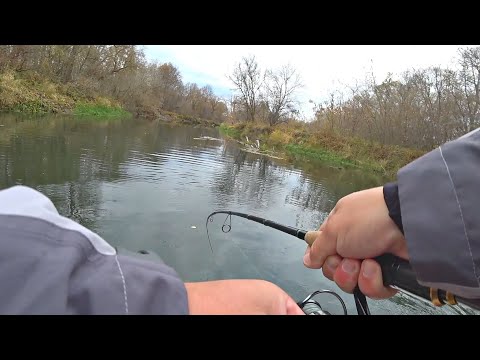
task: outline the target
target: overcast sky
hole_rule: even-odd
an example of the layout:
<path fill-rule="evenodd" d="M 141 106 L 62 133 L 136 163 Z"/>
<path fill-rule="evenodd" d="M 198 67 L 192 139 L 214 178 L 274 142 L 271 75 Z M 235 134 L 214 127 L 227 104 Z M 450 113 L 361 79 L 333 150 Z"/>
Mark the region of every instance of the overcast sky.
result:
<path fill-rule="evenodd" d="M 170 62 L 180 70 L 184 84 L 190 82 L 203 86 L 209 84 L 218 96 L 229 96 L 233 87 L 227 76 L 231 74 L 235 66 L 243 56 L 254 55 L 262 68 L 274 69 L 289 63 L 300 73 L 305 86 L 297 96 L 303 103 L 304 116 L 310 117 L 312 105 L 308 103 L 309 98 L 316 102 L 322 102 L 330 91 L 339 88 L 343 88 L 343 84 L 352 85 L 357 80 L 362 81 L 367 73 L 373 71 L 378 81 L 384 80 L 388 72 L 398 74 L 407 69 L 434 66 L 451 67 L 458 48 L 468 46 L 436 45 L 351 45 L 228 45 L 150 45 L 144 47 L 147 59 L 162 62 Z"/>

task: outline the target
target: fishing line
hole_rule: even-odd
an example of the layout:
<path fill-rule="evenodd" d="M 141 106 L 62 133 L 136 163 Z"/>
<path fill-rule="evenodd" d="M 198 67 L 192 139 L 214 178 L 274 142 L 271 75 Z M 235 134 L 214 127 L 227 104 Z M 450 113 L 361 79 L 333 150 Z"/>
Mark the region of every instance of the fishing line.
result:
<path fill-rule="evenodd" d="M 217 211 L 219 212 L 214 212 L 209 215 L 206 222 L 206 226 L 207 236 L 212 254 L 213 255 L 214 254 L 212 245 L 208 230 L 208 224 L 209 222 L 213 222 L 213 215 L 221 213 L 227 214 L 227 217 L 226 217 L 222 226 L 222 232 L 227 233 L 231 232 L 232 224 L 232 212 L 228 211 Z M 258 269 L 250 260 L 247 254 L 242 250 L 241 246 L 240 246 L 233 241 L 234 243 L 245 258 L 250 264 L 260 278 L 262 278 L 262 274 L 261 273 Z M 227 221 L 229 222 L 227 225 Z M 214 261 L 216 264 L 215 260 Z"/>
<path fill-rule="evenodd" d="M 229 213 L 222 226 L 222 230 L 225 234 L 226 233 L 230 232 L 231 228 L 231 216 L 230 212 L 227 213 Z M 207 236 L 212 253 L 213 255 L 213 249 L 211 241 L 209 236 L 208 227 L 208 222 L 213 222 L 213 218 L 212 216 L 218 213 L 225 213 L 223 212 L 214 212 L 208 216 L 206 223 L 206 228 Z M 226 223 L 229 218 L 230 222 L 228 225 Z"/>

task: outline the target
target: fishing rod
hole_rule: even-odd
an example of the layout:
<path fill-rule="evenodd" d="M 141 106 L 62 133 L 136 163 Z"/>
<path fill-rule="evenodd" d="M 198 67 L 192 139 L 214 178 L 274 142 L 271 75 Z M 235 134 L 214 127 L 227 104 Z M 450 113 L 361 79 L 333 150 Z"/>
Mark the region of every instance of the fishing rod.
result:
<path fill-rule="evenodd" d="M 398 290 L 406 294 L 435 306 L 440 307 L 446 304 L 451 305 L 458 305 L 462 304 L 470 307 L 476 310 L 480 310 L 480 306 L 471 299 L 458 296 L 448 291 L 443 290 L 420 285 L 416 279 L 416 275 L 411 265 L 408 261 L 388 253 L 374 258 L 381 267 L 384 285 Z M 206 222 L 207 236 L 213 254 L 213 249 L 208 232 L 208 221 L 213 222 L 213 216 L 217 214 L 228 214 L 222 226 L 222 231 L 227 234 L 231 229 L 231 217 L 236 216 L 250 220 L 278 230 L 296 237 L 311 246 L 319 234 L 319 231 L 309 231 L 290 226 L 285 225 L 266 219 L 256 216 L 244 213 L 231 211 L 215 211 L 208 216 Z M 323 293 L 329 293 L 337 297 L 341 303 L 345 314 L 347 313 L 345 304 L 341 298 L 334 292 L 327 290 L 320 290 L 311 294 L 297 304 L 303 309 L 306 314 L 323 315 L 329 315 L 329 313 L 323 310 L 319 303 L 313 299 L 314 296 Z M 358 315 L 370 315 L 370 311 L 365 296 L 357 286 L 353 293 Z"/>

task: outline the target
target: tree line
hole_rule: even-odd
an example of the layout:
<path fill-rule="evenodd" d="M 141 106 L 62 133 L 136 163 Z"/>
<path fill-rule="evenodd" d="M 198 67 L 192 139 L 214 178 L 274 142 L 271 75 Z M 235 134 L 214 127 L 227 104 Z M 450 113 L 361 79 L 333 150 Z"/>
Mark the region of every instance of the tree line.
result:
<path fill-rule="evenodd" d="M 382 82 L 378 82 L 372 74 L 367 74 L 365 82 L 337 91 L 332 91 L 328 100 L 318 105 L 314 103 L 315 119 L 312 126 L 335 131 L 350 136 L 354 136 L 376 141 L 385 144 L 398 145 L 427 150 L 460 136 L 480 126 L 480 47 L 459 49 L 453 69 L 446 69 L 435 67 L 405 71 L 395 80 L 391 74 Z"/>
<path fill-rule="evenodd" d="M 148 62 L 141 47 L 133 45 L 0 45 L 0 71 L 13 71 L 19 74 L 37 74 L 60 83 L 72 84 L 84 94 L 93 96 L 99 94 L 119 100 L 126 109 L 139 116 L 155 117 L 163 110 L 212 120 L 218 123 L 226 121 L 237 122 L 264 123 L 272 126 L 291 121 L 299 121 L 300 104 L 297 100 L 297 91 L 303 86 L 301 77 L 290 64 L 277 69 L 261 69 L 254 56 L 244 57 L 236 64 L 231 74 L 227 74 L 234 91 L 228 99 L 217 96 L 210 85 L 200 87 L 194 83 L 184 83 L 180 71 L 172 63 Z M 388 144 L 424 149 L 432 148 L 480 126 L 480 47 L 459 49 L 454 68 L 446 69 L 436 67 L 409 70 L 395 77 L 391 74 L 379 83 L 373 74 L 367 74 L 364 81 L 340 90 L 332 91 L 328 100 L 314 105 L 314 117 L 306 126 L 313 130 L 326 130 Z"/>
<path fill-rule="evenodd" d="M 134 45 L 0 45 L 0 71 L 12 70 L 19 75 L 30 76 L 37 74 L 58 83 L 73 85 L 83 95 L 92 96 L 99 95 L 111 97 L 121 102 L 126 109 L 138 116 L 156 117 L 162 110 L 209 119 L 218 122 L 224 121 L 227 111 L 226 102 L 215 94 L 210 86 L 201 87 L 193 83 L 184 83 L 179 70 L 172 63 L 147 62 L 142 48 Z"/>

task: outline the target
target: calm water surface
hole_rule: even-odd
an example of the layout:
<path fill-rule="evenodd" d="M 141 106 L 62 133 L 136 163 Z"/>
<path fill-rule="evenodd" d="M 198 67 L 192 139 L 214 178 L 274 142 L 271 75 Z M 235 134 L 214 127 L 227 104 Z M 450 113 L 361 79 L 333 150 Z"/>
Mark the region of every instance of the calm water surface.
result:
<path fill-rule="evenodd" d="M 51 198 L 60 213 L 95 231 L 111 244 L 133 250 L 147 249 L 155 251 L 187 281 L 197 281 L 232 278 L 259 278 L 274 282 L 299 301 L 318 288 L 338 291 L 346 303 L 350 314 L 356 314 L 352 295 L 342 292 L 319 271 L 303 267 L 302 259 L 306 246 L 302 241 L 262 225 L 236 217 L 232 218 L 232 231 L 224 234 L 221 229 L 226 216 L 218 214 L 208 226 L 215 255 L 210 250 L 205 226 L 207 215 L 216 210 L 229 210 L 249 213 L 289 225 L 306 229 L 316 229 L 341 197 L 354 191 L 382 184 L 384 180 L 369 173 L 339 169 L 326 165 L 310 163 L 293 163 L 264 157 L 242 151 L 235 142 L 224 140 L 217 129 L 186 126 L 173 126 L 137 119 L 114 120 L 76 119 L 52 116 L 32 118 L 9 114 L 0 114 L 0 190 L 18 183 L 31 186 Z M 383 301 L 368 301 L 373 314 L 454 314 L 453 309 L 437 309 L 402 295 Z M 317 299 L 323 301 L 327 310 L 338 314 L 340 308 L 332 295 L 320 295 Z M 215 137 L 220 141 L 195 139 L 203 136 Z"/>

